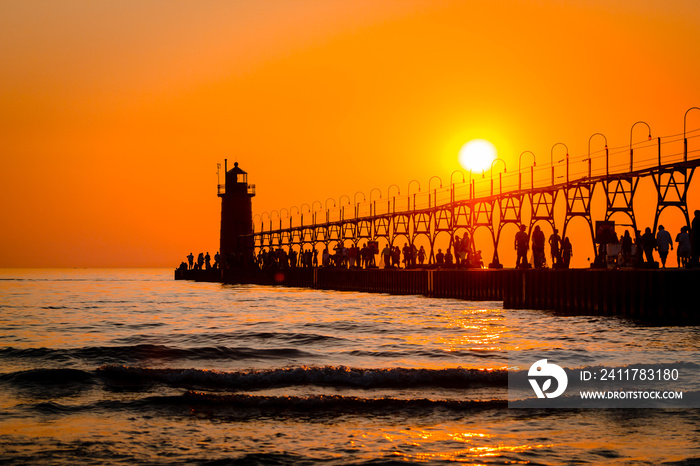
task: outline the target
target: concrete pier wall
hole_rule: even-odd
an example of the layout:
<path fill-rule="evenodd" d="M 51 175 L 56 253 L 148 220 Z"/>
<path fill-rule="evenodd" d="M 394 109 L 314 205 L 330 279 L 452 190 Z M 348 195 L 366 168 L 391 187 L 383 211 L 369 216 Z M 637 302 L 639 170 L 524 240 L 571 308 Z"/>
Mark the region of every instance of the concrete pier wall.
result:
<path fill-rule="evenodd" d="M 700 288 L 694 288 L 700 285 L 700 270 L 580 270 L 557 271 L 549 270 L 507 271 L 504 287 L 504 307 L 512 309 L 547 309 L 563 313 L 577 315 L 619 315 L 646 320 L 674 323 L 700 323 Z"/>
<path fill-rule="evenodd" d="M 587 269 L 557 270 L 394 270 L 301 269 L 297 268 L 278 272 L 247 271 L 243 272 L 224 271 L 224 275 L 200 277 L 208 281 L 301 287 L 318 289 L 399 294 L 416 294 L 439 298 L 453 298 L 474 301 L 503 301 L 504 308 L 548 310 L 571 315 L 617 315 L 666 324 L 700 324 L 700 270 L 591 270 Z M 196 273 L 178 277 L 176 273 L 176 278 L 197 279 Z"/>

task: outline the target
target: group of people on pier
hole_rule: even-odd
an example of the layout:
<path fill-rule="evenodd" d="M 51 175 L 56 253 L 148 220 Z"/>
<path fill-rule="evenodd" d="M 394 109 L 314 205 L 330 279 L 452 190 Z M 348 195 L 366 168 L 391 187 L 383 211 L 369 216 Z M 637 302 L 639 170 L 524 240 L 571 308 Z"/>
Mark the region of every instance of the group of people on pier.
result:
<path fill-rule="evenodd" d="M 654 252 L 658 254 L 661 264 L 661 268 L 666 268 L 668 257 L 676 243 L 676 262 L 678 268 L 696 268 L 700 266 L 700 210 L 695 210 L 691 226 L 683 226 L 673 240 L 671 234 L 663 225 L 659 225 L 654 233 L 650 227 L 646 227 L 643 234 L 640 230 L 634 230 L 634 239 L 629 230 L 625 230 L 620 240 L 614 231 L 608 231 L 604 237 L 599 239 L 599 245 L 597 253 L 596 262 L 604 266 L 606 262 L 613 262 L 617 266 L 654 268 L 658 267 L 658 263 L 655 259 Z"/>
<path fill-rule="evenodd" d="M 428 266 L 443 267 L 464 267 L 483 268 L 483 262 L 480 250 L 475 250 L 469 241 L 469 237 L 466 232 L 462 238 L 455 236 L 451 246 L 444 254 L 440 248 L 434 258 L 433 264 L 425 264 L 430 261 L 424 246 L 418 247 L 414 244 L 404 243 L 402 248 L 388 244 L 379 252 L 377 241 L 364 242 L 360 248 L 356 243 L 346 248 L 341 242 L 334 246 L 332 254 L 327 246 L 321 251 L 319 264 L 319 249 L 308 249 L 298 252 L 290 247 L 288 252 L 282 248 L 266 250 L 262 248 L 255 257 L 255 263 L 258 268 L 265 270 L 280 268 L 313 267 L 337 267 L 358 269 L 377 268 L 420 268 Z M 378 265 L 376 255 L 380 255 Z"/>
<path fill-rule="evenodd" d="M 605 246 L 608 252 L 608 256 L 618 254 L 618 265 L 623 266 L 655 266 L 654 251 L 658 253 L 662 268 L 666 267 L 667 259 L 670 251 L 674 249 L 674 241 L 663 225 L 659 225 L 655 236 L 650 227 L 645 228 L 643 235 L 640 230 L 636 230 L 634 240 L 627 229 L 619 241 L 617 235 L 613 235 L 612 241 L 608 245 L 601 244 L 601 251 L 599 255 L 603 254 L 602 247 Z M 675 238 L 678 267 L 687 267 L 691 262 L 692 248 L 690 230 L 687 226 L 683 226 Z M 614 254 L 609 254 L 611 249 Z"/>
<path fill-rule="evenodd" d="M 537 224 L 532 232 L 532 260 L 533 264 L 531 265 L 527 258 L 530 247 L 530 237 L 525 231 L 527 226 L 521 225 L 518 232 L 516 233 L 514 246 L 517 254 L 516 263 L 516 268 L 523 269 L 534 267 L 538 269 L 546 267 L 547 263 L 545 253 L 545 234 Z M 568 237 L 561 238 L 558 229 L 554 228 L 553 232 L 548 239 L 552 268 L 557 269 L 568 269 L 573 252 L 572 245 Z"/>
<path fill-rule="evenodd" d="M 214 257 L 214 264 L 211 263 L 211 257 L 209 252 L 204 253 L 200 252 L 197 257 L 196 262 L 193 253 L 191 252 L 186 256 L 187 260 L 187 264 L 186 262 L 181 263 L 180 268 L 186 270 L 205 270 L 218 269 L 220 268 L 221 258 L 218 250 Z"/>

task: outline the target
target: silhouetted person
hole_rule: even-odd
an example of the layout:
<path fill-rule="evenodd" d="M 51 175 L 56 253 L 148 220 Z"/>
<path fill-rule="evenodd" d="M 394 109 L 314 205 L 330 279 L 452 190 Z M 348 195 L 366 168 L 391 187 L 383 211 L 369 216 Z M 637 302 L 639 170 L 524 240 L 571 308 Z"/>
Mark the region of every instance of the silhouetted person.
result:
<path fill-rule="evenodd" d="M 636 247 L 635 258 L 637 264 L 643 264 L 643 245 L 641 231 L 639 230 L 635 230 L 635 234 L 634 243 Z"/>
<path fill-rule="evenodd" d="M 654 262 L 653 257 L 653 251 L 656 247 L 656 240 L 654 236 L 649 227 L 647 227 L 641 239 L 642 243 L 643 250 L 646 258 L 646 262 L 650 264 Z"/>
<path fill-rule="evenodd" d="M 421 246 L 417 253 L 418 260 L 420 265 L 422 266 L 424 263 L 426 252 L 423 246 Z"/>
<path fill-rule="evenodd" d="M 204 258 L 205 262 L 205 267 L 208 271 L 211 267 L 211 258 L 208 252 L 207 252 Z"/>
<path fill-rule="evenodd" d="M 461 260 L 463 265 L 469 265 L 468 260 L 469 253 L 471 248 L 470 247 L 469 236 L 468 232 L 465 232 L 461 240 L 461 244 L 460 249 L 462 255 Z"/>
<path fill-rule="evenodd" d="M 365 268 L 368 264 L 368 249 L 366 243 L 363 243 L 362 247 L 359 252 L 360 258 L 360 264 L 361 268 Z"/>
<path fill-rule="evenodd" d="M 442 249 L 438 249 L 438 252 L 435 257 L 436 261 L 436 265 L 440 266 L 444 264 L 444 255 L 441 250 Z"/>
<path fill-rule="evenodd" d="M 398 268 L 400 268 L 400 258 L 401 252 L 398 246 L 395 246 L 392 252 L 392 266 Z"/>
<path fill-rule="evenodd" d="M 220 269 L 221 267 L 221 257 L 219 251 L 217 251 L 214 257 L 214 268 L 216 269 Z"/>
<path fill-rule="evenodd" d="M 189 269 L 193 269 L 194 267 L 194 256 L 192 252 L 187 256 L 189 267 Z"/>
<path fill-rule="evenodd" d="M 657 234 L 656 238 L 657 246 L 663 269 L 665 267 L 667 258 L 669 251 L 669 247 L 673 251 L 673 244 L 671 236 L 669 232 L 661 225 L 659 225 Z"/>
<path fill-rule="evenodd" d="M 357 245 L 358 244 L 353 244 L 353 245 L 350 249 L 350 256 L 351 266 L 361 268 L 361 264 L 360 249 Z"/>
<path fill-rule="evenodd" d="M 197 268 L 198 270 L 202 270 L 204 262 L 204 257 L 203 253 L 200 252 L 198 255 L 197 260 Z"/>
<path fill-rule="evenodd" d="M 539 225 L 536 225 L 532 234 L 532 243 L 533 259 L 535 268 L 542 268 L 545 263 L 545 236 Z"/>
<path fill-rule="evenodd" d="M 700 210 L 694 210 L 694 217 L 691 223 L 690 239 L 691 241 L 691 267 L 697 267 L 700 259 Z"/>
<path fill-rule="evenodd" d="M 368 263 L 367 267 L 370 268 L 376 268 L 376 264 L 375 255 L 379 253 L 378 247 L 378 243 L 374 242 L 372 242 L 368 247 L 367 253 L 368 257 Z"/>
<path fill-rule="evenodd" d="M 514 245 L 517 252 L 516 268 L 524 268 L 528 264 L 527 259 L 527 255 L 529 248 L 529 237 L 525 231 L 526 227 L 525 225 L 520 225 L 520 231 L 516 232 Z"/>
<path fill-rule="evenodd" d="M 382 255 L 383 260 L 385 269 L 391 267 L 391 249 L 388 244 L 383 248 L 381 255 L 382 253 Z"/>
<path fill-rule="evenodd" d="M 481 250 L 477 250 L 474 254 L 474 258 L 473 261 L 474 266 L 479 268 L 483 268 L 483 264 Z"/>
<path fill-rule="evenodd" d="M 558 229 L 555 228 L 552 235 L 551 234 L 549 238 L 550 250 L 552 258 L 552 269 L 559 265 L 560 261 L 560 243 L 561 239 L 558 233 Z"/>
<path fill-rule="evenodd" d="M 451 266 L 453 263 L 453 258 L 452 254 L 449 249 L 448 249 L 445 255 L 445 262 L 446 266 Z"/>
<path fill-rule="evenodd" d="M 629 266 L 631 262 L 632 248 L 632 239 L 628 230 L 626 229 L 621 241 L 621 250 L 623 258 L 624 265 Z"/>
<path fill-rule="evenodd" d="M 402 249 L 403 256 L 404 268 L 408 268 L 410 264 L 410 256 L 411 250 L 407 243 L 405 243 L 403 248 Z"/>
<path fill-rule="evenodd" d="M 565 237 L 563 240 L 561 250 L 562 264 L 565 269 L 569 269 L 571 256 L 573 255 L 572 250 L 572 245 L 568 237 Z"/>
<path fill-rule="evenodd" d="M 688 233 L 688 226 L 683 226 L 679 234 L 677 235 L 675 240 L 678 244 L 677 251 L 677 255 L 678 267 L 687 267 L 690 257 L 691 251 L 690 235 Z"/>

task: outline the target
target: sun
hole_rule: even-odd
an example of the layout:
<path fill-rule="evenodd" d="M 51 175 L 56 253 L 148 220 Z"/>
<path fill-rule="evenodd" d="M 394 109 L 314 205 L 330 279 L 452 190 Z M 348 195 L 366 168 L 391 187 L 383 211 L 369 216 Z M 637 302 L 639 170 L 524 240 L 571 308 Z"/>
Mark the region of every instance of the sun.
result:
<path fill-rule="evenodd" d="M 497 158 L 497 152 L 495 146 L 487 140 L 481 139 L 474 139 L 463 145 L 459 152 L 459 162 L 464 169 L 476 172 L 488 170 L 491 167 L 491 163 Z"/>

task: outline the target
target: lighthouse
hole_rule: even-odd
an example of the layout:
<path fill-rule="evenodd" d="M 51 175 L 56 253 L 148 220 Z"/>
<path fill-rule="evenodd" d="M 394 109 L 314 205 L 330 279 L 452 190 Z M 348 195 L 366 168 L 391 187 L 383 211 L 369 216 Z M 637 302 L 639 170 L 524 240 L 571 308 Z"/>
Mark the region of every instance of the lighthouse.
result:
<path fill-rule="evenodd" d="M 255 195 L 255 185 L 248 184 L 248 174 L 240 168 L 236 162 L 231 170 L 227 170 L 227 160 L 225 160 L 225 183 L 218 186 L 218 195 L 221 199 L 220 253 L 225 267 L 233 267 L 246 265 L 252 259 L 254 250 L 252 215 L 252 199 Z"/>

